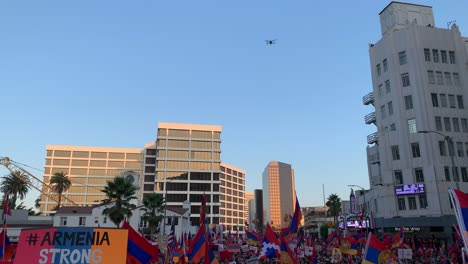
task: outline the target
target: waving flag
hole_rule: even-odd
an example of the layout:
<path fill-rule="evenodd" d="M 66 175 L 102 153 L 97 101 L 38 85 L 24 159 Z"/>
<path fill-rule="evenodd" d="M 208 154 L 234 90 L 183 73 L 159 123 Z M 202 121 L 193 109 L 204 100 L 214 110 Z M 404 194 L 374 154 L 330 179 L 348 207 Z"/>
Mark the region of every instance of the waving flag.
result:
<path fill-rule="evenodd" d="M 6 234 L 6 232 L 2 230 L 0 233 L 0 257 L 5 260 L 8 260 L 12 258 L 13 257 L 15 252 L 14 247 L 10 242 L 9 238 Z"/>
<path fill-rule="evenodd" d="M 331 232 L 327 238 L 327 243 L 331 243 L 335 241 L 337 238 L 338 240 L 338 235 L 337 231 L 332 231 L 334 232 Z"/>
<path fill-rule="evenodd" d="M 392 248 L 396 248 L 401 247 L 399 246 L 403 243 L 404 237 L 404 228 L 402 227 L 400 227 L 399 231 L 396 233 L 392 240 Z"/>
<path fill-rule="evenodd" d="M 151 245 L 147 240 L 139 235 L 138 232 L 133 229 L 128 223 L 129 222 L 124 221 L 122 228 L 128 229 L 128 233 L 127 256 L 127 263 L 136 264 L 146 264 L 153 260 L 156 260 L 158 256 L 158 249 L 157 245 L 155 246 Z"/>
<path fill-rule="evenodd" d="M 282 236 L 280 239 L 280 263 L 287 264 L 299 264 L 294 256 L 294 254 L 288 246 L 284 238 Z"/>
<path fill-rule="evenodd" d="M 359 246 L 357 241 L 350 235 L 348 235 L 348 237 L 340 239 L 340 249 L 343 254 L 353 255 L 357 255 Z"/>
<path fill-rule="evenodd" d="M 385 245 L 379 240 L 370 232 L 368 236 L 367 242 L 363 257 L 363 264 L 379 264 L 379 257 L 381 253 L 385 250 Z"/>
<path fill-rule="evenodd" d="M 254 231 L 251 231 L 245 230 L 247 236 L 248 242 L 249 244 L 254 245 L 260 245 L 261 243 L 260 239 L 260 235 Z"/>
<path fill-rule="evenodd" d="M 297 196 L 296 197 L 296 202 L 294 214 L 291 221 L 289 233 L 294 236 L 295 235 L 297 234 L 299 226 L 299 224 L 302 218 L 302 214 L 301 209 Z"/>
<path fill-rule="evenodd" d="M 449 195 L 453 204 L 454 204 L 454 209 L 457 220 L 462 238 L 465 245 L 468 245 L 468 194 L 465 193 L 455 189 L 449 189 Z"/>
<path fill-rule="evenodd" d="M 207 243 L 205 242 L 207 241 L 206 236 L 206 232 L 205 225 L 200 225 L 200 229 L 198 231 L 196 235 L 193 239 L 191 243 L 191 249 L 190 247 L 191 257 L 191 261 L 194 263 L 199 263 L 202 257 L 205 256 L 205 248 Z"/>
<path fill-rule="evenodd" d="M 275 233 L 274 233 L 269 224 L 267 224 L 267 225 L 263 240 L 262 247 L 259 257 L 259 259 L 276 258 L 280 258 L 280 245 Z"/>
<path fill-rule="evenodd" d="M 7 215 L 11 216 L 12 214 L 11 209 L 9 203 L 9 195 L 8 192 L 5 196 L 4 200 L 3 209 L 3 213 L 2 218 L 4 226 L 6 223 L 6 215 Z"/>

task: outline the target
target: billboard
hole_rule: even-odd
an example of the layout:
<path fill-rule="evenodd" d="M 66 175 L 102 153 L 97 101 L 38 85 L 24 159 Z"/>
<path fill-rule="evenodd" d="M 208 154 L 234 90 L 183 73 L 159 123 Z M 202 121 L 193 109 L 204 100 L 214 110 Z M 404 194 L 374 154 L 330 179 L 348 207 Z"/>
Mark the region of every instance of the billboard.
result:
<path fill-rule="evenodd" d="M 411 184 L 409 185 L 404 185 L 395 187 L 395 194 L 398 195 L 403 195 L 420 194 L 424 194 L 425 192 L 425 188 L 424 184 Z"/>
<path fill-rule="evenodd" d="M 20 235 L 15 259 L 15 263 L 38 263 L 42 264 L 65 263 L 79 263 L 102 264 L 106 263 L 119 264 L 125 264 L 127 251 L 128 230 L 124 229 L 98 228 L 64 228 L 53 228 L 22 230 Z"/>
<path fill-rule="evenodd" d="M 348 222 L 347 220 L 347 224 L 346 228 L 365 228 L 369 227 L 369 220 L 365 220 L 361 222 L 362 221 L 356 220 L 349 220 Z M 344 229 L 344 222 L 342 221 L 340 222 L 339 223 L 339 227 L 340 229 Z"/>

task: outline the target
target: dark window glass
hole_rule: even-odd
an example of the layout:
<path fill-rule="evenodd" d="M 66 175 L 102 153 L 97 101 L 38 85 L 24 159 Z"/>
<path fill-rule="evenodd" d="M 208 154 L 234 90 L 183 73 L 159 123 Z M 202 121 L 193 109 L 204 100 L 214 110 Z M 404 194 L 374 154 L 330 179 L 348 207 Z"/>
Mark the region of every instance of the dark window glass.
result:
<path fill-rule="evenodd" d="M 432 103 L 433 107 L 439 107 L 438 99 L 438 95 L 436 93 L 432 93 L 431 95 Z"/>
<path fill-rule="evenodd" d="M 413 143 L 411 144 L 412 154 L 413 158 L 417 158 L 420 157 L 420 152 L 419 143 Z"/>
<path fill-rule="evenodd" d="M 423 182 L 424 182 L 424 178 L 423 171 L 421 168 L 416 168 L 415 170 L 416 182 L 420 183 Z"/>

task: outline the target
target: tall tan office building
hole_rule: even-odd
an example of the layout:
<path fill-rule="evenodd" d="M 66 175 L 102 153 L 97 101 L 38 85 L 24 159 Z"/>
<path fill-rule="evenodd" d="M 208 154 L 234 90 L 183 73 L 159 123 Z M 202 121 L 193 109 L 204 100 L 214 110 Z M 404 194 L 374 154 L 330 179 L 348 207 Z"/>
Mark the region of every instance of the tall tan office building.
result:
<path fill-rule="evenodd" d="M 245 191 L 245 199 L 244 220 L 248 225 L 248 227 L 252 229 L 253 227 L 252 221 L 255 217 L 255 211 L 254 192 L 252 191 Z"/>
<path fill-rule="evenodd" d="M 144 194 L 153 192 L 160 193 L 165 197 L 169 206 L 182 206 L 184 201 L 189 200 L 191 204 L 191 219 L 192 225 L 199 225 L 199 211 L 203 194 L 207 195 L 207 223 L 219 224 L 220 210 L 220 166 L 221 140 L 220 136 L 222 130 L 221 126 L 211 125 L 168 123 L 159 122 L 156 142 L 156 146 L 148 144 L 146 149 L 145 170 L 150 172 L 145 173 L 144 184 Z M 156 159 L 155 178 L 152 182 L 151 173 L 153 158 Z"/>
<path fill-rule="evenodd" d="M 295 191 L 294 172 L 290 164 L 288 164 L 276 161 L 271 161 L 265 169 L 262 176 L 263 192 L 263 203 L 265 214 L 265 221 L 269 222 L 273 227 L 280 228 L 286 227 L 289 221 L 286 217 L 294 214 L 295 198 Z"/>
<path fill-rule="evenodd" d="M 220 189 L 221 197 L 221 208 L 220 213 L 221 217 L 220 222 L 225 228 L 225 230 L 237 231 L 244 232 L 245 220 L 245 171 L 228 164 L 221 163 L 221 185 Z"/>
<path fill-rule="evenodd" d="M 125 172 L 132 171 L 136 172 L 140 174 L 142 169 L 142 149 L 136 148 L 119 148 L 97 147 L 56 145 L 47 145 L 46 148 L 47 153 L 45 165 L 45 171 L 43 175 L 43 181 L 49 185 L 50 177 L 55 173 L 62 172 L 68 175 L 73 185 L 64 195 L 77 204 L 81 206 L 98 205 L 105 197 L 101 190 L 103 189 L 107 181 L 111 180 Z M 53 213 L 57 203 L 43 194 L 41 196 L 41 212 L 48 214 Z M 62 199 L 62 205 L 70 205 L 70 203 Z M 43 191 L 52 195 L 47 188 L 43 187 Z"/>

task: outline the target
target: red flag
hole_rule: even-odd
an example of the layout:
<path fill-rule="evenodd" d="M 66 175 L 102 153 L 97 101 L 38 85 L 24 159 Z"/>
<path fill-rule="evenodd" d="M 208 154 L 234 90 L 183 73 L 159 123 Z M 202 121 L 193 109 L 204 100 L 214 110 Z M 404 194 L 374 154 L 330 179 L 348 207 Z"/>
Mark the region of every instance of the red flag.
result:
<path fill-rule="evenodd" d="M 9 195 L 8 192 L 5 196 L 3 207 L 3 218 L 1 219 L 5 219 L 5 215 L 9 215 L 10 216 L 12 215 L 11 210 L 9 203 Z"/>

